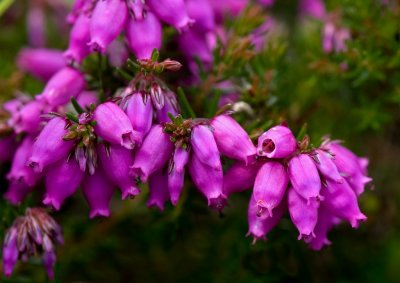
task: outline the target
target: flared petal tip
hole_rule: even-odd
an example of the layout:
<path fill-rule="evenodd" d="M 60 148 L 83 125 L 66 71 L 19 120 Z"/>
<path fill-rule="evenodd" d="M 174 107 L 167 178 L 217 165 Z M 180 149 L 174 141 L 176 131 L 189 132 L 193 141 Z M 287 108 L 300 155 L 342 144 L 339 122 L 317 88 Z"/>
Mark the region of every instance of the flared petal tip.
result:
<path fill-rule="evenodd" d="M 357 228 L 359 227 L 360 223 L 366 221 L 367 219 L 367 217 L 362 213 L 360 213 L 354 217 L 353 216 L 353 220 L 352 218 L 350 222 L 352 228 L 358 229 Z"/>
<path fill-rule="evenodd" d="M 153 207 L 158 209 L 160 211 L 164 211 L 165 208 L 163 203 L 157 201 L 151 200 L 153 201 L 148 201 L 147 203 L 147 207 L 149 208 L 153 208 Z"/>
<path fill-rule="evenodd" d="M 309 244 L 309 248 L 315 251 L 319 251 L 325 247 L 330 245 L 333 243 L 327 239 L 322 240 L 324 241 L 313 241 Z"/>
<path fill-rule="evenodd" d="M 220 211 L 224 210 L 223 209 L 227 204 L 227 200 L 225 195 L 221 195 L 215 198 L 212 198 L 208 199 L 208 206 L 213 209 Z"/>
<path fill-rule="evenodd" d="M 91 51 L 96 52 L 103 54 L 107 53 L 106 52 L 106 48 L 99 40 L 93 39 L 88 43 L 88 45 Z"/>
<path fill-rule="evenodd" d="M 15 206 L 17 206 L 21 204 L 23 200 L 24 199 L 21 199 L 18 195 L 8 192 L 6 192 L 3 197 L 4 197 L 5 200 L 11 204 Z"/>
<path fill-rule="evenodd" d="M 27 165 L 36 173 L 41 173 L 43 170 L 43 165 L 40 163 L 41 162 L 36 160 L 32 158 L 28 160 Z"/>
<path fill-rule="evenodd" d="M 43 204 L 51 207 L 55 210 L 57 211 L 60 210 L 61 204 L 59 201 L 51 197 L 47 196 L 43 201 Z"/>
<path fill-rule="evenodd" d="M 135 178 L 140 178 L 140 181 L 143 182 L 147 182 L 149 176 L 148 176 L 143 172 L 142 168 L 135 165 L 135 164 L 130 167 L 130 169 L 129 174 Z"/>
<path fill-rule="evenodd" d="M 258 233 L 249 230 L 246 235 L 246 237 L 253 237 L 252 244 L 253 245 L 255 245 L 257 241 L 266 241 L 266 235 L 265 235 Z"/>
<path fill-rule="evenodd" d="M 110 211 L 107 207 L 107 209 L 93 209 L 91 210 L 89 215 L 90 219 L 99 218 L 106 218 L 110 216 Z"/>
<path fill-rule="evenodd" d="M 141 190 L 139 188 L 132 186 L 129 187 L 123 190 L 122 195 L 122 200 L 125 200 L 129 198 L 132 199 L 134 198 L 141 193 Z"/>

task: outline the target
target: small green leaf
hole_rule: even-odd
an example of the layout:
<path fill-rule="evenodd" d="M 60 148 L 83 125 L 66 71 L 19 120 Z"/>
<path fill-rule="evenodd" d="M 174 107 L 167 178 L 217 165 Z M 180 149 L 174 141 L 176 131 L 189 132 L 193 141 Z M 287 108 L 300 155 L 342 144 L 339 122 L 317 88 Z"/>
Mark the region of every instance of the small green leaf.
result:
<path fill-rule="evenodd" d="M 84 113 L 84 109 L 82 108 L 74 97 L 71 97 L 71 102 L 74 108 L 78 114 L 80 114 Z"/>
<path fill-rule="evenodd" d="M 194 118 L 196 118 L 195 112 L 194 111 L 190 105 L 190 104 L 187 99 L 182 88 L 180 87 L 179 86 L 177 90 L 178 98 L 183 109 L 189 117 Z"/>

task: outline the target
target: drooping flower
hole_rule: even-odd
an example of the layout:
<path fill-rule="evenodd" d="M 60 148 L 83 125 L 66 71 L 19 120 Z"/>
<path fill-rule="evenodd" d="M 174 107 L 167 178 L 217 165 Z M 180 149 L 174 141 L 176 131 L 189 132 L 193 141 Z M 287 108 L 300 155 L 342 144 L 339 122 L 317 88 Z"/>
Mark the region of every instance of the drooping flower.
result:
<path fill-rule="evenodd" d="M 168 187 L 168 172 L 166 172 L 165 168 L 162 168 L 151 175 L 149 179 L 149 187 L 150 193 L 149 198 L 147 202 L 147 206 L 150 207 L 156 207 L 160 210 L 162 211 L 164 210 L 165 202 L 169 200 L 170 198 Z"/>
<path fill-rule="evenodd" d="M 258 144 L 257 151 L 258 155 L 263 156 L 270 158 L 285 158 L 289 156 L 295 152 L 297 148 L 297 142 L 291 131 L 288 127 L 282 126 L 275 126 L 270 129 L 260 136 L 258 140 Z"/>

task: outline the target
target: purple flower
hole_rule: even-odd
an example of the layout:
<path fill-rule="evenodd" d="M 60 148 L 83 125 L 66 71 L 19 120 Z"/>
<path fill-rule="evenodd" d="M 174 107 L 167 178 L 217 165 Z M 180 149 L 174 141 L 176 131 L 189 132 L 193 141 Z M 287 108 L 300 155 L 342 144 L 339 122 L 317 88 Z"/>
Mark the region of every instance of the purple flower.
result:
<path fill-rule="evenodd" d="M 40 129 L 41 115 L 46 109 L 42 102 L 33 100 L 29 102 L 23 106 L 13 115 L 11 121 L 10 119 L 10 123 L 14 127 L 15 133 L 18 134 L 25 132 L 31 134 L 37 134 Z"/>
<path fill-rule="evenodd" d="M 270 158 L 285 158 L 289 156 L 295 152 L 297 148 L 297 142 L 291 131 L 288 127 L 282 126 L 275 126 L 270 129 L 261 135 L 258 140 L 258 144 L 257 151 L 258 155 L 263 156 Z"/>
<path fill-rule="evenodd" d="M 332 244 L 331 243 L 327 238 L 327 234 L 333 227 L 338 221 L 336 217 L 322 205 L 321 205 L 318 211 L 318 221 L 315 227 L 314 231 L 315 237 L 310 241 L 309 246 L 310 248 L 314 250 L 318 250 L 322 249 L 323 246 Z"/>
<path fill-rule="evenodd" d="M 62 159 L 49 168 L 45 176 L 46 193 L 43 202 L 45 205 L 49 205 L 55 209 L 55 210 L 59 210 L 64 200 L 74 194 L 78 188 L 83 178 L 84 173 L 80 169 L 78 164 L 74 159 L 68 160 Z"/>
<path fill-rule="evenodd" d="M 185 4 L 183 0 L 147 0 L 146 3 L 150 8 L 157 16 L 159 18 L 163 21 L 170 25 L 174 26 L 177 30 L 181 30 L 185 28 L 193 22 L 193 21 L 189 16 L 186 9 Z"/>
<path fill-rule="evenodd" d="M 95 110 L 93 116 L 93 120 L 95 120 L 96 124 L 94 128 L 97 135 L 107 141 L 114 144 L 119 144 L 124 147 L 128 149 L 133 149 L 137 145 L 141 145 L 141 137 L 139 133 L 133 130 L 132 125 L 127 115 L 115 103 L 111 102 L 107 102 L 99 105 Z"/>
<path fill-rule="evenodd" d="M 136 1 L 128 1 L 127 4 L 130 10 L 133 14 L 136 20 L 142 20 L 144 17 L 144 13 L 145 5 L 144 1 L 140 0 Z"/>
<path fill-rule="evenodd" d="M 82 8 L 84 8 L 86 3 L 87 3 L 87 0 L 75 0 L 70 13 L 67 16 L 67 22 L 70 24 L 76 23 L 75 22 L 80 14 Z"/>
<path fill-rule="evenodd" d="M 34 186 L 40 178 L 38 175 L 33 172 L 32 168 L 28 167 L 26 164 L 28 160 L 32 153 L 33 143 L 34 145 L 34 139 L 30 136 L 26 136 L 22 142 L 15 153 L 11 167 L 10 171 L 7 175 L 7 179 L 12 182 L 23 183 L 30 187 Z"/>
<path fill-rule="evenodd" d="M 186 8 L 189 16 L 194 20 L 193 29 L 200 33 L 214 31 L 215 27 L 214 11 L 210 4 L 209 0 L 186 0 L 185 5 L 186 3 Z"/>
<path fill-rule="evenodd" d="M 320 198 L 321 181 L 315 164 L 313 160 L 309 155 L 305 154 L 299 154 L 299 155 L 292 157 L 289 162 L 288 169 L 290 180 L 294 188 L 300 196 L 306 199 L 308 203 L 314 198 Z"/>
<path fill-rule="evenodd" d="M 35 77 L 45 82 L 66 65 L 66 61 L 62 55 L 62 51 L 53 49 L 37 48 L 39 49 L 27 48 L 23 48 L 19 53 L 17 59 L 17 66 L 22 70 L 29 73 Z"/>
<path fill-rule="evenodd" d="M 168 113 L 172 114 L 175 118 L 179 113 L 179 106 L 176 99 L 175 94 L 171 92 L 163 93 L 166 97 L 164 104 L 164 107 L 156 111 L 156 118 L 159 123 L 165 123 L 170 122 L 170 118 L 168 115 Z"/>
<path fill-rule="evenodd" d="M 125 25 L 126 21 L 128 17 L 128 9 L 125 1 L 121 0 L 105 0 L 101 1 L 98 1 L 94 10 L 92 16 L 90 23 L 90 29 L 91 41 L 88 43 L 92 50 L 100 52 L 104 54 L 106 50 L 108 45 L 114 40 L 115 40 L 122 31 Z"/>
<path fill-rule="evenodd" d="M 18 248 L 17 245 L 17 237 L 18 237 L 16 228 L 12 227 L 7 233 L 4 241 L 2 255 L 3 266 L 4 272 L 6 276 L 7 277 L 11 276 L 14 267 L 17 262 L 19 254 Z"/>
<path fill-rule="evenodd" d="M 85 176 L 82 186 L 83 193 L 89 205 L 90 209 L 90 218 L 101 217 L 108 217 L 110 214 L 109 205 L 113 195 L 114 189 L 113 184 L 109 181 L 101 167 L 98 167 L 93 175 L 89 175 Z"/>
<path fill-rule="evenodd" d="M 291 219 L 294 224 L 297 228 L 299 232 L 298 240 L 304 238 L 305 242 L 309 242 L 315 237 L 314 230 L 317 223 L 318 218 L 318 214 L 319 202 L 315 200 L 311 201 L 311 203 L 307 204 L 307 200 L 298 194 L 293 188 L 289 188 L 288 193 L 288 208 Z"/>
<path fill-rule="evenodd" d="M 334 157 L 327 152 L 323 150 L 319 149 L 317 149 L 315 155 L 313 155 L 313 159 L 317 162 L 315 162 L 318 169 L 324 177 L 328 178 L 339 183 L 343 182 L 343 179 L 338 170 L 334 162 Z"/>
<path fill-rule="evenodd" d="M 129 56 L 129 52 L 125 44 L 122 42 L 118 40 L 114 40 L 108 47 L 107 51 L 107 55 L 109 60 L 110 65 L 114 67 L 122 67 L 126 62 Z"/>
<path fill-rule="evenodd" d="M 164 170 L 162 170 L 166 168 L 162 168 L 156 172 L 151 175 L 149 179 L 149 187 L 150 193 L 149 198 L 147 202 L 147 206 L 150 207 L 156 207 L 160 210 L 163 211 L 164 209 L 165 203 L 170 197 L 168 189 L 168 173 Z"/>
<path fill-rule="evenodd" d="M 88 44 L 90 40 L 90 22 L 91 18 L 85 13 L 81 13 L 75 22 L 72 28 L 70 33 L 69 44 L 68 48 L 63 55 L 70 61 L 75 61 L 81 63 L 84 58 L 91 53 Z"/>
<path fill-rule="evenodd" d="M 142 140 L 150 129 L 152 125 L 153 119 L 153 109 L 151 101 L 147 100 L 144 100 L 144 98 L 140 93 L 136 92 L 131 95 L 128 100 L 126 109 L 125 111 L 131 122 L 133 129 L 139 133 L 140 133 Z"/>
<path fill-rule="evenodd" d="M 131 50 L 138 59 L 150 59 L 153 49 L 160 49 L 162 40 L 162 27 L 160 22 L 156 16 L 149 11 L 144 18 L 140 20 L 132 18 L 129 19 L 125 28 L 127 43 Z"/>
<path fill-rule="evenodd" d="M 359 208 L 356 195 L 346 181 L 342 183 L 338 183 L 327 180 L 327 188 L 321 191 L 324 198 L 323 205 L 329 210 L 336 216 L 345 220 L 349 222 L 353 228 L 357 228 L 360 221 L 364 221 L 368 218 L 363 214 L 362 214 Z"/>
<path fill-rule="evenodd" d="M 53 269 L 56 261 L 56 255 L 54 251 L 44 251 L 43 255 L 42 256 L 42 261 L 45 268 L 47 272 L 48 276 L 49 279 L 52 280 L 54 279 L 54 273 Z"/>
<path fill-rule="evenodd" d="M 59 106 L 67 104 L 70 101 L 71 97 L 75 97 L 84 89 L 85 85 L 85 80 L 83 74 L 77 70 L 70 67 L 65 67 L 56 73 L 47 83 L 41 95 L 37 96 L 37 99 L 45 101 L 48 104 L 52 106 Z"/>
<path fill-rule="evenodd" d="M 99 100 L 97 93 L 94 91 L 82 91 L 78 96 L 76 100 L 77 100 L 78 104 L 82 106 L 83 107 L 89 107 L 91 104 L 96 105 L 98 104 Z"/>
<path fill-rule="evenodd" d="M 255 180 L 253 193 L 253 197 L 256 202 L 259 209 L 259 215 L 264 214 L 266 209 L 268 215 L 272 217 L 273 215 L 273 209 L 277 207 L 280 203 L 284 197 L 289 180 L 286 170 L 282 164 L 278 162 L 267 162 L 262 165 L 258 172 Z"/>
<path fill-rule="evenodd" d="M 139 194 L 140 192 L 133 177 L 132 178 L 129 174 L 130 169 L 129 166 L 132 165 L 134 160 L 133 151 L 127 149 L 119 145 L 110 145 L 107 149 L 105 145 L 99 145 L 98 150 L 101 163 L 104 169 L 105 173 L 111 181 L 121 189 L 122 195 L 122 199 L 125 199 L 129 197 L 133 197 Z"/>
<path fill-rule="evenodd" d="M 217 169 L 221 168 L 220 156 L 216 142 L 209 126 L 199 125 L 192 128 L 191 143 L 192 148 L 193 152 L 199 160 L 204 164 L 213 168 Z"/>
<path fill-rule="evenodd" d="M 42 47 L 46 45 L 46 41 L 45 26 L 46 28 L 44 8 L 42 4 L 38 3 L 39 2 L 32 1 L 30 6 L 28 10 L 27 19 L 27 29 L 29 42 L 31 46 L 38 47 Z"/>
<path fill-rule="evenodd" d="M 4 198 L 9 202 L 14 205 L 19 205 L 25 199 L 28 194 L 34 190 L 34 187 L 30 186 L 29 186 L 24 182 L 10 181 L 9 184 L 8 188 L 5 194 L 4 193 Z"/>
<path fill-rule="evenodd" d="M 131 173 L 136 177 L 140 177 L 142 182 L 146 182 L 149 176 L 163 167 L 167 162 L 171 156 L 173 151 L 173 144 L 170 140 L 170 136 L 163 132 L 163 127 L 160 125 L 154 125 L 144 140 L 142 145 L 139 149 L 136 154 L 135 160 L 131 168 Z"/>
<path fill-rule="evenodd" d="M 188 150 L 181 147 L 176 147 L 173 158 L 173 163 L 171 171 L 168 176 L 168 187 L 172 205 L 176 205 L 178 201 L 184 185 L 185 166 L 188 162 L 189 158 L 189 154 Z"/>
<path fill-rule="evenodd" d="M 62 158 L 66 158 L 68 154 L 75 144 L 69 141 L 64 141 L 63 138 L 67 133 L 65 120 L 63 118 L 55 117 L 48 122 L 39 135 L 33 146 L 32 155 L 28 161 L 28 165 L 33 168 L 34 172 L 42 172 L 44 167 L 53 163 L 61 159 Z"/>
<path fill-rule="evenodd" d="M 212 120 L 210 125 L 212 126 L 213 130 L 213 134 L 219 150 L 222 154 L 230 158 L 240 160 L 246 163 L 256 154 L 256 149 L 251 140 L 246 132 L 234 119 L 229 116 L 225 115 L 219 115 Z"/>
<path fill-rule="evenodd" d="M 188 165 L 190 175 L 194 183 L 200 192 L 207 198 L 208 202 L 208 206 L 221 211 L 226 204 L 226 197 L 222 190 L 223 186 L 223 174 L 221 165 L 217 168 L 208 166 L 201 161 L 197 154 L 192 154 L 191 159 Z"/>
<path fill-rule="evenodd" d="M 287 206 L 285 201 L 281 202 L 277 208 L 276 206 L 275 212 L 273 216 L 269 216 L 265 214 L 259 214 L 259 207 L 257 203 L 252 194 L 248 209 L 248 220 L 249 230 L 246 236 L 251 236 L 254 238 L 253 241 L 254 244 L 256 240 L 266 240 L 266 234 L 274 228 L 279 222 L 286 210 Z"/>
<path fill-rule="evenodd" d="M 232 193 L 240 192 L 248 189 L 254 186 L 255 179 L 257 174 L 260 167 L 260 164 L 256 162 L 247 165 L 243 162 L 237 161 L 228 169 L 224 175 L 223 190 L 226 195 L 230 195 Z"/>
<path fill-rule="evenodd" d="M 300 12 L 302 15 L 314 17 L 316 19 L 322 20 L 325 16 L 325 6 L 322 0 L 301 0 L 300 3 Z"/>

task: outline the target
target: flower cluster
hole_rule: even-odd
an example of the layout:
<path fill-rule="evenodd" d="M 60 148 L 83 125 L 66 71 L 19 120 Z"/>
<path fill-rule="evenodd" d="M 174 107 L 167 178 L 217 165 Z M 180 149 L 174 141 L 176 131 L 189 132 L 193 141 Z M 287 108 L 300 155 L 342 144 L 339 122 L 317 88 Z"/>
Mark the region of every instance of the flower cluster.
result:
<path fill-rule="evenodd" d="M 224 177 L 224 189 L 227 195 L 253 186 L 253 192 L 250 200 L 248 212 L 249 230 L 248 234 L 257 239 L 265 239 L 266 235 L 279 221 L 287 209 L 293 223 L 299 231 L 299 238 L 310 244 L 311 249 L 320 249 L 329 242 L 327 238 L 328 231 L 341 220 L 349 222 L 353 228 L 357 228 L 360 221 L 366 220 L 366 216 L 360 212 L 357 199 L 363 192 L 365 185 L 372 180 L 366 175 L 367 159 L 358 157 L 336 141 L 325 140 L 319 148 L 309 148 L 309 142 L 306 136 L 299 144 L 287 126 L 275 126 L 260 136 L 258 140 L 257 153 L 257 160 L 250 166 L 240 163 L 235 163 L 226 173 Z"/>
<path fill-rule="evenodd" d="M 10 276 L 19 258 L 20 260 L 26 261 L 31 257 L 37 255 L 41 256 L 43 264 L 47 271 L 49 279 L 53 279 L 54 275 L 53 268 L 56 260 L 55 245 L 59 244 L 63 244 L 63 239 L 60 227 L 53 218 L 48 215 L 44 209 L 40 208 L 28 208 L 24 216 L 21 216 L 17 218 L 7 232 L 4 240 L 3 249 L 3 266 L 5 275 Z"/>

